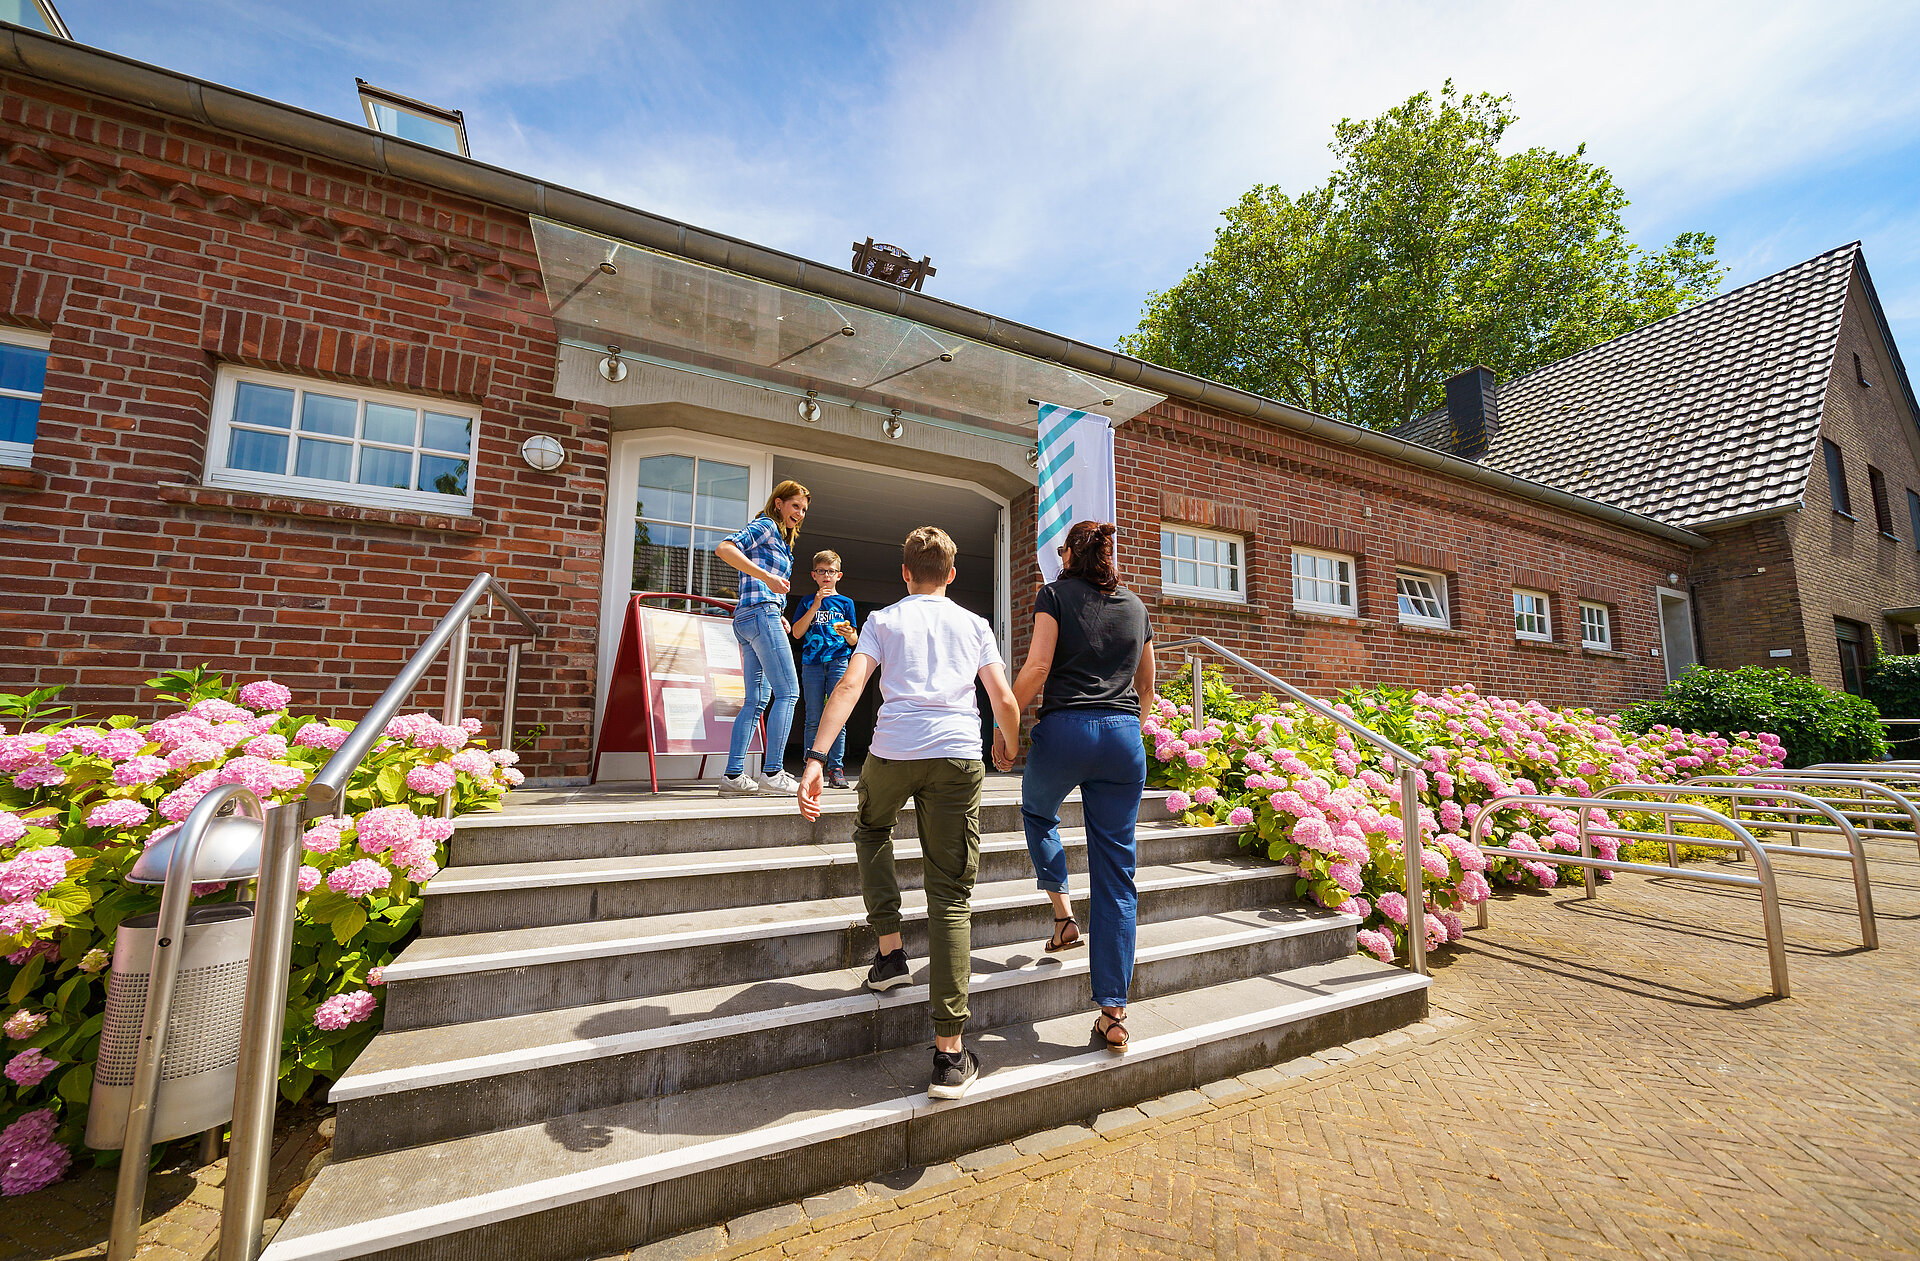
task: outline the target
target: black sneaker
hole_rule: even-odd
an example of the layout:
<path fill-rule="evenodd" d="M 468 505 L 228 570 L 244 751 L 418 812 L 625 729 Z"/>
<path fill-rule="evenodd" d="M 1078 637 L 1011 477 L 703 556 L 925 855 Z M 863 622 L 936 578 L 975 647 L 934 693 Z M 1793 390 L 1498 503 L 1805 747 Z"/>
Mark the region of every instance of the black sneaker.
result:
<path fill-rule="evenodd" d="M 935 1050 L 934 1065 L 927 1093 L 933 1099 L 960 1099 L 979 1077 L 981 1065 L 977 1056 L 970 1050 L 949 1054 Z"/>
<path fill-rule="evenodd" d="M 889 954 L 877 953 L 866 979 L 867 987 L 876 991 L 883 992 L 907 983 L 912 978 L 905 951 L 903 947 Z"/>
<path fill-rule="evenodd" d="M 826 778 L 828 786 L 835 789 L 844 790 L 849 789 L 850 785 L 842 769 L 834 768 L 829 771 Z"/>

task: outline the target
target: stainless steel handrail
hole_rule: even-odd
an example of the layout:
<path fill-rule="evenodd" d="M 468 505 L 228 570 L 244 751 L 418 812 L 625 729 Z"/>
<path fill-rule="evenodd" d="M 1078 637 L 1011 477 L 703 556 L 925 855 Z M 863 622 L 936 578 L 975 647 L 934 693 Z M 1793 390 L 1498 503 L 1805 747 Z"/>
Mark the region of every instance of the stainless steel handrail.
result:
<path fill-rule="evenodd" d="M 1318 715 L 1332 721 L 1394 759 L 1399 781 L 1405 892 L 1408 908 L 1408 961 L 1415 972 L 1427 975 L 1422 856 L 1423 846 L 1417 770 L 1421 758 L 1369 728 L 1204 635 L 1156 646 L 1157 651 L 1167 652 L 1196 645 L 1206 648 L 1265 682 Z M 1200 672 L 1195 668 L 1194 708 L 1196 716 L 1201 714 Z"/>
<path fill-rule="evenodd" d="M 1599 798 L 1619 797 L 1627 804 L 1635 804 L 1624 793 L 1650 793 L 1671 796 L 1696 795 L 1726 798 L 1731 802 L 1733 819 L 1755 825 L 1755 832 L 1783 832 L 1794 838 L 1789 844 L 1759 842 L 1762 848 L 1774 853 L 1834 859 L 1851 863 L 1863 943 L 1868 950 L 1879 946 L 1866 858 L 1859 830 L 1831 805 L 1809 795 L 1788 790 L 1682 784 L 1620 784 L 1594 794 Z M 1752 808 L 1762 802 L 1794 801 L 1802 807 L 1795 815 L 1803 818 L 1808 808 L 1830 820 L 1829 825 L 1741 818 L 1742 801 Z M 1797 838 L 1804 833 L 1821 834 L 1838 833 L 1848 846 L 1840 850 L 1802 846 Z M 1679 867 L 1677 848 L 1680 838 L 1672 830 L 1672 815 L 1662 815 L 1670 866 Z M 1686 836 L 1686 843 L 1736 850 L 1741 846 L 1709 837 Z"/>
<path fill-rule="evenodd" d="M 457 722 L 463 705 L 470 618 L 483 599 L 496 598 L 537 638 L 539 627 L 489 572 L 474 577 L 417 651 L 311 781 L 302 800 L 275 806 L 267 815 L 246 989 L 246 1016 L 239 1055 L 231 1148 L 225 1182 L 218 1261 L 255 1261 L 261 1251 L 290 961 L 304 823 L 308 817 L 339 813 L 349 780 L 449 641 L 454 645 L 447 671 L 443 723 Z M 520 643 L 510 646 L 501 748 L 511 748 Z M 442 803 L 443 814 L 450 811 L 451 794 Z"/>
<path fill-rule="evenodd" d="M 1586 897 L 1592 899 L 1598 894 L 1592 872 L 1605 870 L 1667 876 L 1735 887 L 1757 888 L 1760 893 L 1774 995 L 1783 998 L 1790 996 L 1782 925 L 1772 868 L 1765 849 L 1743 825 L 1711 809 L 1691 803 L 1658 801 L 1627 803 L 1618 798 L 1581 798 L 1546 795 L 1513 795 L 1486 801 L 1471 826 L 1469 839 L 1487 855 L 1583 867 Z M 1752 877 L 1592 857 L 1590 851 L 1590 835 L 1665 841 L 1664 835 L 1615 829 L 1587 830 L 1587 808 L 1614 809 L 1629 803 L 1647 813 L 1671 813 L 1722 827 L 1742 843 L 1754 862 L 1756 875 Z M 1579 810 L 1582 853 L 1578 856 L 1556 851 L 1530 851 L 1488 846 L 1483 841 L 1493 819 L 1505 810 L 1528 804 Z M 1477 928 L 1487 928 L 1487 902 L 1478 905 Z"/>
<path fill-rule="evenodd" d="M 1802 788 L 1851 789 L 1857 794 L 1854 798 L 1820 797 L 1848 819 L 1858 822 L 1884 821 L 1904 816 L 1910 827 L 1904 831 L 1870 826 L 1857 829 L 1863 839 L 1913 841 L 1920 849 L 1920 805 L 1911 797 L 1872 780 L 1800 771 L 1774 771 L 1691 777 L 1685 784 L 1711 784 L 1794 785 Z M 1868 809 L 1868 804 L 1891 803 L 1893 812 Z M 1869 793 L 1876 799 L 1869 803 Z M 1855 803 L 1857 808 L 1846 808 Z"/>

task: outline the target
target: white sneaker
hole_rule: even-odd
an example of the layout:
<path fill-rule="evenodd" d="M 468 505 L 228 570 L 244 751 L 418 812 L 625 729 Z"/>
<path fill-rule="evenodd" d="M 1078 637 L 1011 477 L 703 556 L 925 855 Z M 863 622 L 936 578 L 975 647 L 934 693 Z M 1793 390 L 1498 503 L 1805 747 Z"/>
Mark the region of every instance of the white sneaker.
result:
<path fill-rule="evenodd" d="M 760 791 L 768 794 L 793 795 L 797 793 L 799 785 L 798 781 L 782 769 L 770 774 L 763 771 L 758 780 Z"/>
<path fill-rule="evenodd" d="M 718 792 L 722 797 L 753 795 L 760 791 L 760 786 L 752 776 L 743 773 L 738 776 L 722 776 L 718 783 Z"/>

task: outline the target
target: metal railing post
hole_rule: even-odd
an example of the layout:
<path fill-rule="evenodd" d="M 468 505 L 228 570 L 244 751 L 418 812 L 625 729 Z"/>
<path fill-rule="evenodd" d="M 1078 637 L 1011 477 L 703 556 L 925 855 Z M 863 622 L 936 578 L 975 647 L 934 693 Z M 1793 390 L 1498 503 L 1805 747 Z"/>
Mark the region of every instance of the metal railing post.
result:
<path fill-rule="evenodd" d="M 306 802 L 298 800 L 279 805 L 267 812 L 247 980 L 244 1023 L 237 1072 L 232 1138 L 225 1182 L 217 1261 L 253 1261 L 259 1255 L 265 1215 L 286 1006 Z"/>
<path fill-rule="evenodd" d="M 461 618 L 451 643 L 448 658 L 442 722 L 448 726 L 457 725 L 463 717 L 464 703 L 464 688 L 468 665 L 471 615 Z M 454 801 L 453 791 L 449 789 L 441 798 L 440 815 L 444 818 L 452 818 Z"/>
<path fill-rule="evenodd" d="M 1408 921 L 1408 957 L 1410 968 L 1420 975 L 1429 975 L 1425 923 L 1422 827 L 1419 806 L 1417 767 L 1403 760 L 1399 764 L 1400 809 Z"/>
<path fill-rule="evenodd" d="M 257 818 L 261 808 L 256 795 L 242 786 L 228 785 L 215 788 L 196 804 L 182 825 L 181 839 L 171 853 L 163 884 L 140 1038 L 137 1046 L 129 1106 L 110 1227 L 108 1261 L 131 1261 L 138 1249 L 158 1091 L 169 1019 L 180 962 L 186 947 L 185 931 L 198 852 L 217 813 L 230 799 L 243 808 L 249 801 Z"/>
<path fill-rule="evenodd" d="M 1204 704 L 1202 663 L 1200 658 L 1196 655 L 1189 658 L 1189 665 L 1191 685 L 1191 713 L 1193 729 L 1204 730 Z"/>
<path fill-rule="evenodd" d="M 499 747 L 510 751 L 513 747 L 513 735 L 517 704 L 517 691 L 519 683 L 521 644 L 517 640 L 509 645 L 501 733 Z"/>
<path fill-rule="evenodd" d="M 1589 829 L 1590 819 L 1588 810 L 1583 807 L 1578 810 L 1578 832 L 1580 852 L 1583 858 L 1591 859 L 1593 855 Z M 1597 875 L 1593 867 L 1583 867 L 1583 882 L 1585 899 L 1591 900 L 1597 898 Z"/>

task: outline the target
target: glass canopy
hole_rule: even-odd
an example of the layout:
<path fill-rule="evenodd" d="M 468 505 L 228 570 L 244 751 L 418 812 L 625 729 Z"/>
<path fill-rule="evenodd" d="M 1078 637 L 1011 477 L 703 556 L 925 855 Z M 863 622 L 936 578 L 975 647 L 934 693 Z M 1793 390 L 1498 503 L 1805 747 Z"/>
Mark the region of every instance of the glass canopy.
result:
<path fill-rule="evenodd" d="M 562 341 L 601 352 L 617 345 L 625 355 L 646 357 L 763 382 L 850 403 L 976 427 L 1031 442 L 1037 420 L 1030 399 L 1097 412 L 1121 424 L 1165 397 L 893 316 L 740 275 L 536 217 L 532 221 L 543 276 Z"/>

